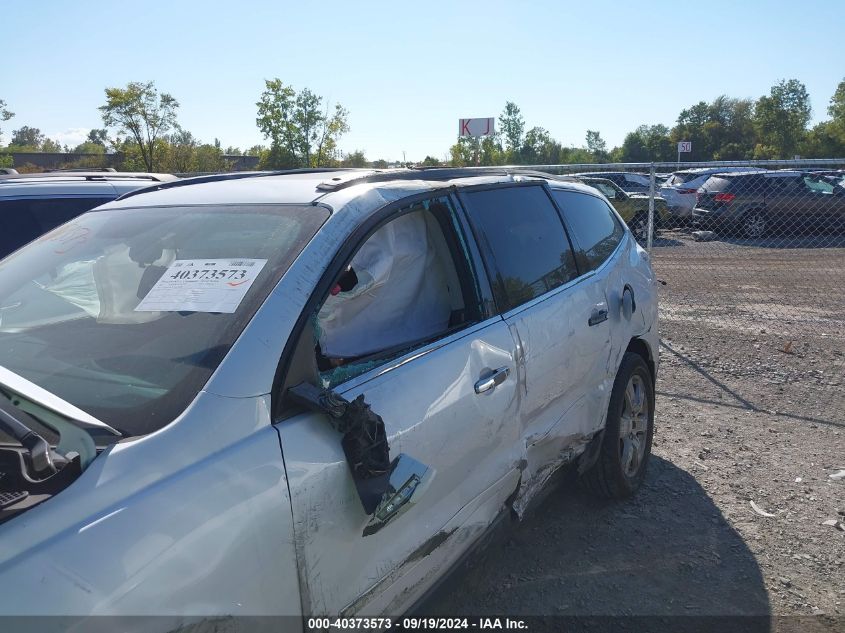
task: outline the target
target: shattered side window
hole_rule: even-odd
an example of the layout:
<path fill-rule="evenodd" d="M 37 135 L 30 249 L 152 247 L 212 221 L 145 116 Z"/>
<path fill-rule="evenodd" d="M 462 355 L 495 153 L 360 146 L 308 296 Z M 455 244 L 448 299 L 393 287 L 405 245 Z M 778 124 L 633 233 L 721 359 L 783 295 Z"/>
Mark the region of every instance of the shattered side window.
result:
<path fill-rule="evenodd" d="M 454 211 L 447 197 L 416 203 L 373 233 L 360 248 L 335 282 L 328 296 L 314 317 L 315 352 L 323 386 L 331 388 L 472 322 L 475 314 L 468 307 L 455 258 L 466 258 L 464 246 L 450 247 L 450 235 Z"/>

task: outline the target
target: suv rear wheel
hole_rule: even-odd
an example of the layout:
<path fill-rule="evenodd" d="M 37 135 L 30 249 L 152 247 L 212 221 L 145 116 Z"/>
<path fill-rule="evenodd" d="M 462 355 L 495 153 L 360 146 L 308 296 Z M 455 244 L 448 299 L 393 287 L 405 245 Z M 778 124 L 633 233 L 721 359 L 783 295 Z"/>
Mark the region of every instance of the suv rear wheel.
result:
<path fill-rule="evenodd" d="M 742 232 L 744 237 L 754 239 L 764 237 L 768 228 L 768 222 L 763 212 L 758 210 L 752 210 L 745 215 L 742 220 Z"/>
<path fill-rule="evenodd" d="M 642 245 L 647 244 L 648 234 L 648 216 L 642 212 L 638 212 L 638 214 L 631 220 L 630 227 L 638 243 Z"/>
<path fill-rule="evenodd" d="M 602 445 L 596 463 L 581 476 L 581 484 L 591 492 L 601 497 L 621 499 L 629 496 L 637 490 L 644 479 L 651 450 L 654 426 L 654 390 L 651 374 L 641 355 L 629 352 L 625 354 L 615 379 L 610 400 Z"/>

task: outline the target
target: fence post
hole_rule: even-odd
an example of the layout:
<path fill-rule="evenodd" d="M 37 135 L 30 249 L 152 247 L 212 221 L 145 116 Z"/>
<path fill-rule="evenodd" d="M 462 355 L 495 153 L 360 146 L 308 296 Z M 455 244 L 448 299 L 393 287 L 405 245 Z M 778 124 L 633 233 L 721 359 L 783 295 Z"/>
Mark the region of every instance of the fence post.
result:
<path fill-rule="evenodd" d="M 655 166 L 653 161 L 650 166 L 650 177 L 649 200 L 648 216 L 647 235 L 647 251 L 650 253 L 652 249 L 654 226 L 655 190 Z"/>

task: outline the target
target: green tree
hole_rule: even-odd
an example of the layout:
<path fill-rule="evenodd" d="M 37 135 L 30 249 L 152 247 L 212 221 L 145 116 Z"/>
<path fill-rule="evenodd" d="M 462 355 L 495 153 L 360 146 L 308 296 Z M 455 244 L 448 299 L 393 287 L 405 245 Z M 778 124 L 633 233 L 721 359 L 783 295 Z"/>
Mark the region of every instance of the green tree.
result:
<path fill-rule="evenodd" d="M 167 148 L 165 157 L 161 161 L 162 169 L 168 172 L 175 173 L 186 173 L 198 171 L 202 171 L 197 167 L 197 150 L 199 142 L 190 131 L 184 129 L 177 125 L 173 133 L 169 136 Z"/>
<path fill-rule="evenodd" d="M 474 166 L 480 155 L 481 143 L 477 137 L 462 136 L 458 138 L 456 143 L 450 147 L 451 165 L 456 167 L 469 166 Z"/>
<path fill-rule="evenodd" d="M 168 93 L 159 93 L 152 81 L 144 83 L 140 82 L 131 82 L 124 88 L 105 88 L 106 103 L 99 107 L 105 127 L 115 127 L 120 134 L 127 134 L 137 147 L 144 165 L 147 171 L 154 171 L 160 154 L 160 142 L 170 129 L 176 126 L 176 112 L 180 103 Z"/>
<path fill-rule="evenodd" d="M 124 171 L 144 171 L 146 166 L 138 144 L 134 140 L 127 138 L 117 138 L 114 142 L 116 156 L 116 164 L 119 170 Z M 162 156 L 166 155 L 168 147 L 168 143 L 162 139 L 157 139 L 156 156 Z"/>
<path fill-rule="evenodd" d="M 829 123 L 827 131 L 839 145 L 845 145 L 845 78 L 838 85 L 831 99 L 827 110 L 831 119 Z M 828 156 L 839 156 L 843 154 L 841 151 L 835 154 L 828 154 Z"/>
<path fill-rule="evenodd" d="M 441 161 L 434 157 L 427 155 L 420 164 L 420 166 L 427 167 L 439 167 L 442 165 Z"/>
<path fill-rule="evenodd" d="M 524 119 L 518 106 L 513 102 L 508 101 L 498 119 L 500 129 L 499 132 L 502 136 L 506 153 L 506 160 L 516 163 L 520 161 L 519 151 L 522 146 L 525 127 Z"/>
<path fill-rule="evenodd" d="M 204 143 L 198 146 L 195 152 L 195 170 L 199 172 L 221 172 L 228 171 L 228 165 L 223 155 L 222 147 L 219 140 L 215 138 L 213 144 Z"/>
<path fill-rule="evenodd" d="M 363 150 L 357 150 L 346 155 L 341 162 L 341 165 L 346 167 L 361 168 L 366 167 L 368 162 L 366 158 Z"/>
<path fill-rule="evenodd" d="M 831 120 L 820 122 L 807 132 L 803 143 L 799 145 L 800 154 L 809 158 L 827 158 L 845 155 L 845 79 L 838 84 L 826 110 Z"/>
<path fill-rule="evenodd" d="M 733 99 L 722 94 L 709 104 L 702 101 L 689 108 L 682 110 L 670 135 L 671 140 L 674 144 L 680 141 L 692 141 L 693 153 L 684 157 L 688 160 L 737 160 L 750 158 L 755 141 L 755 133 L 753 123 L 753 103 L 747 99 Z"/>
<path fill-rule="evenodd" d="M 497 136 L 473 137 L 459 137 L 456 143 L 450 147 L 450 166 L 488 166 L 505 164 L 506 160 L 505 154 Z"/>
<path fill-rule="evenodd" d="M 771 88 L 769 95 L 760 97 L 755 105 L 754 122 L 758 137 L 758 143 L 755 149 L 755 157 L 766 158 L 791 158 L 797 151 L 806 134 L 811 115 L 811 106 L 809 96 L 803 83 L 795 79 L 781 81 Z"/>
<path fill-rule="evenodd" d="M 372 166 L 373 168 L 378 169 L 386 169 L 388 168 L 388 164 L 386 160 L 382 159 L 378 159 L 378 160 L 373 161 Z"/>
<path fill-rule="evenodd" d="M 599 131 L 587 130 L 586 135 L 586 145 L 588 150 L 592 155 L 595 162 L 606 162 L 608 155 L 606 142 L 602 139 Z"/>
<path fill-rule="evenodd" d="M 42 142 L 40 147 L 40 151 L 46 153 L 67 153 L 69 149 L 65 146 L 62 146 L 59 142 L 48 138 L 45 138 Z"/>
<path fill-rule="evenodd" d="M 799 146 L 799 155 L 809 158 L 827 158 L 845 156 L 845 135 L 833 120 L 821 122 L 808 131 L 803 141 Z"/>
<path fill-rule="evenodd" d="M 14 113 L 8 110 L 6 102 L 2 99 L 0 99 L 0 122 L 4 122 L 10 119 L 14 116 Z M 2 128 L 0 128 L 0 140 L 2 140 Z M 10 164 L 6 166 L 11 166 Z"/>
<path fill-rule="evenodd" d="M 526 164 L 555 164 L 560 161 L 561 147 L 559 143 L 553 139 L 547 130 L 541 127 L 535 126 L 528 130 L 525 135 L 524 140 L 519 153 L 521 157 Z"/>
<path fill-rule="evenodd" d="M 265 89 L 257 103 L 258 113 L 256 124 L 265 137 L 271 141 L 270 151 L 263 157 L 267 166 L 278 168 L 324 166 L 336 164 L 339 154 L 337 144 L 340 137 L 349 130 L 348 113 L 340 104 L 322 109 L 323 98 L 306 88 L 299 93 L 277 79 L 265 80 Z"/>
<path fill-rule="evenodd" d="M 42 146 L 46 138 L 40 129 L 23 125 L 21 128 L 13 131 L 10 145 L 20 149 L 17 151 L 41 151 Z"/>
<path fill-rule="evenodd" d="M 94 128 L 89 131 L 85 142 L 102 146 L 105 149 L 109 143 L 108 134 L 108 129 L 100 129 Z"/>
<path fill-rule="evenodd" d="M 321 130 L 317 147 L 316 161 L 312 161 L 312 166 L 330 166 L 335 163 L 339 154 L 339 150 L 337 145 L 341 136 L 349 131 L 348 118 L 348 111 L 339 104 L 335 104 L 333 115 L 329 116 L 329 109 L 328 107 L 321 123 Z"/>
<path fill-rule="evenodd" d="M 626 135 L 622 145 L 619 160 L 626 162 L 648 162 L 655 161 L 659 162 L 675 160 L 675 147 L 669 137 L 669 129 L 664 125 L 658 124 L 656 125 L 641 125 L 633 132 Z"/>
<path fill-rule="evenodd" d="M 838 123 L 845 124 L 845 78 L 838 85 L 828 107 L 828 115 L 832 118 L 833 122 Z"/>

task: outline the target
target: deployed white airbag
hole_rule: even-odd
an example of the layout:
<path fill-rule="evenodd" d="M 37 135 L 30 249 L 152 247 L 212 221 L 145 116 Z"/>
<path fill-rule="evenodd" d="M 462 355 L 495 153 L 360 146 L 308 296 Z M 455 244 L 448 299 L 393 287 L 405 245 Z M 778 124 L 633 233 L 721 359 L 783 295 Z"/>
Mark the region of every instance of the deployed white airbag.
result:
<path fill-rule="evenodd" d="M 349 291 L 328 297 L 317 317 L 319 343 L 323 354 L 328 357 L 352 358 L 423 339 L 445 330 L 449 324 L 452 303 L 443 260 L 437 254 L 431 232 L 441 230 L 425 210 L 410 213 L 390 222 L 373 234 L 354 257 L 350 265 L 359 279 L 357 285 Z"/>

